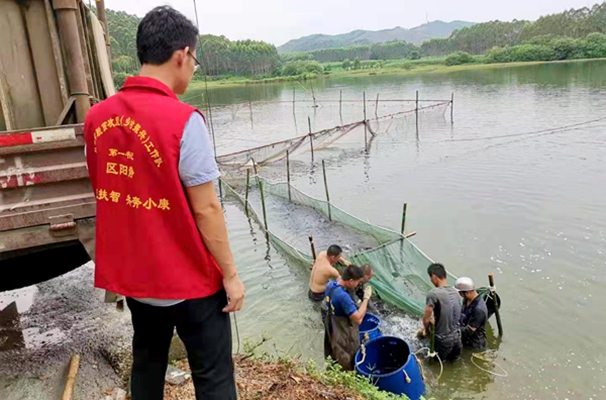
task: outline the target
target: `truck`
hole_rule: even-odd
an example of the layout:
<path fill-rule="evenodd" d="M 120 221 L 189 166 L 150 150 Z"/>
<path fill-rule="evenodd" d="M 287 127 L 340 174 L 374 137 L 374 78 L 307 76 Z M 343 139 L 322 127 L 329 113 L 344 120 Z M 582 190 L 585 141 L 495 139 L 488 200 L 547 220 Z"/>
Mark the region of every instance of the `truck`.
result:
<path fill-rule="evenodd" d="M 95 0 L 96 7 L 92 8 L 80 0 L 0 0 L 0 292 L 32 285 L 66 273 L 94 259 L 96 199 L 89 180 L 84 150 L 83 121 L 90 106 L 116 93 L 111 69 L 110 40 L 105 12 L 104 0 Z"/>

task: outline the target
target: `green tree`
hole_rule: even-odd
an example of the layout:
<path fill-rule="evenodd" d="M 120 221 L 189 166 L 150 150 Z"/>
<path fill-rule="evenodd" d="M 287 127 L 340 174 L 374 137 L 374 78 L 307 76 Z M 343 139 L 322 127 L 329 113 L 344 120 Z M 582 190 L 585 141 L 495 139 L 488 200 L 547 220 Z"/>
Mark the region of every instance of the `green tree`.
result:
<path fill-rule="evenodd" d="M 350 59 L 349 60 L 348 58 L 344 60 L 342 64 L 342 68 L 345 70 L 349 70 L 350 69 L 352 65 Z"/>
<path fill-rule="evenodd" d="M 354 60 L 353 65 L 353 69 L 355 70 L 359 70 L 361 67 L 361 61 L 359 57 L 358 57 Z"/>

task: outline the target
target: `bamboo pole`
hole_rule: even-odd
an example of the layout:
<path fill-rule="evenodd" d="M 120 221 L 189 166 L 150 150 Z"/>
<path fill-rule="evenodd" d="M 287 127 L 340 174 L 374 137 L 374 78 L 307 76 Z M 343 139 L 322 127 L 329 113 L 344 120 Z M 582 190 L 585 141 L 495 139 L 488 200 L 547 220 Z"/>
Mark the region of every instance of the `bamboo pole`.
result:
<path fill-rule="evenodd" d="M 417 114 L 419 110 L 419 92 L 417 89 L 416 94 L 416 106 L 415 110 Z"/>
<path fill-rule="evenodd" d="M 327 202 L 328 204 L 328 213 L 329 221 L 332 221 L 331 208 L 328 186 L 327 182 L 327 178 L 325 166 L 325 162 L 326 161 L 322 160 L 322 166 L 324 182 L 325 189 Z"/>
<path fill-rule="evenodd" d="M 451 95 L 451 123 L 455 122 L 454 121 L 454 91 Z"/>
<path fill-rule="evenodd" d="M 404 203 L 403 208 L 402 217 L 401 230 L 401 234 L 403 235 L 405 231 L 406 214 L 407 210 L 407 203 Z"/>
<path fill-rule="evenodd" d="M 312 81 L 310 79 L 310 86 L 312 94 L 313 102 L 313 107 L 315 108 L 317 107 L 315 94 Z"/>
<path fill-rule="evenodd" d="M 296 87 L 293 87 L 293 113 L 295 113 L 296 101 L 295 97 L 296 93 Z"/>
<path fill-rule="evenodd" d="M 342 113 L 342 90 L 340 90 L 339 108 L 339 112 L 341 116 Z"/>
<path fill-rule="evenodd" d="M 429 331 L 430 337 L 430 345 L 429 356 L 431 357 L 435 357 L 436 353 L 435 352 L 435 328 L 434 324 L 430 324 L 429 328 L 430 332 Z"/>
<path fill-rule="evenodd" d="M 288 191 L 289 201 L 292 201 L 291 196 L 291 184 L 290 169 L 289 154 L 289 150 L 287 150 L 286 153 L 286 161 L 287 175 Z"/>
<path fill-rule="evenodd" d="M 366 99 L 365 90 L 363 93 L 363 104 L 364 124 L 364 134 L 365 150 L 367 150 L 367 122 L 366 103 Z"/>
<path fill-rule="evenodd" d="M 503 337 L 503 330 L 502 323 L 500 315 L 500 305 L 498 301 L 498 297 L 496 291 L 494 281 L 494 274 L 491 272 L 488 276 L 491 294 L 492 294 L 495 306 L 495 315 L 497 323 L 499 333 L 499 337 Z"/>
<path fill-rule="evenodd" d="M 249 215 L 248 210 L 248 204 L 249 204 L 248 200 L 249 194 L 250 174 L 250 170 L 248 167 L 247 171 L 246 182 L 245 202 L 245 212 L 247 216 Z"/>
<path fill-rule="evenodd" d="M 380 94 L 378 92 L 377 95 L 375 107 L 375 116 L 379 115 L 378 114 L 378 111 L 379 97 Z"/>
<path fill-rule="evenodd" d="M 312 164 L 314 161 L 314 155 L 313 138 L 311 125 L 311 121 L 310 117 L 308 117 L 309 134 L 310 140 L 311 154 L 311 158 Z"/>
<path fill-rule="evenodd" d="M 316 261 L 316 253 L 315 246 L 314 242 L 313 237 L 312 235 L 309 235 L 309 239 L 312 255 L 314 261 Z"/>
<path fill-rule="evenodd" d="M 80 355 L 75 355 L 71 357 L 69 367 L 68 375 L 66 385 L 63 393 L 62 400 L 72 400 L 73 395 L 73 391 L 79 367 L 80 361 Z"/>

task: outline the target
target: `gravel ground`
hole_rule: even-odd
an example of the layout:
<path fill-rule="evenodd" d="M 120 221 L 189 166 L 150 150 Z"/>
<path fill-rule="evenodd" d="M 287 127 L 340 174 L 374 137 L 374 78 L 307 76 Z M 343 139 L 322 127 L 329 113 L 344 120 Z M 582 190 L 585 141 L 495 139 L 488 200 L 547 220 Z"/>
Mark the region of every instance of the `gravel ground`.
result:
<path fill-rule="evenodd" d="M 104 398 L 100 393 L 125 384 L 123 379 L 129 367 L 132 330 L 129 311 L 118 311 L 114 304 L 104 304 L 103 299 L 104 291 L 93 288 L 93 264 L 89 263 L 62 276 L 34 286 L 9 292 L 0 293 L 0 400 L 55 400 L 60 398 L 65 384 L 70 357 L 77 353 L 82 358 L 74 392 L 74 400 L 94 400 Z"/>

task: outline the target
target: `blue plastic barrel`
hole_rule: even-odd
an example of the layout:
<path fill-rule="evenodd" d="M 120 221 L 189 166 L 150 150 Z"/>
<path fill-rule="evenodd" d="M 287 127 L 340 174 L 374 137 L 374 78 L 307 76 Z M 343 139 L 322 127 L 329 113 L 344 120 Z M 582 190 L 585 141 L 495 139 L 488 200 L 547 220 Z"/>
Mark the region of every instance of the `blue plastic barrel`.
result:
<path fill-rule="evenodd" d="M 363 360 L 362 349 L 358 350 L 355 360 L 357 373 L 369 378 L 379 389 L 399 395 L 404 394 L 412 400 L 418 400 L 425 392 L 425 385 L 417 362 L 407 342 L 400 338 L 388 336 L 381 336 L 370 341 L 364 345 L 366 355 Z"/>
<path fill-rule="evenodd" d="M 377 337 L 383 336 L 380 328 L 381 326 L 381 320 L 375 315 L 370 313 L 366 313 L 364 318 L 362 322 L 359 327 L 360 342 L 365 343 Z"/>

